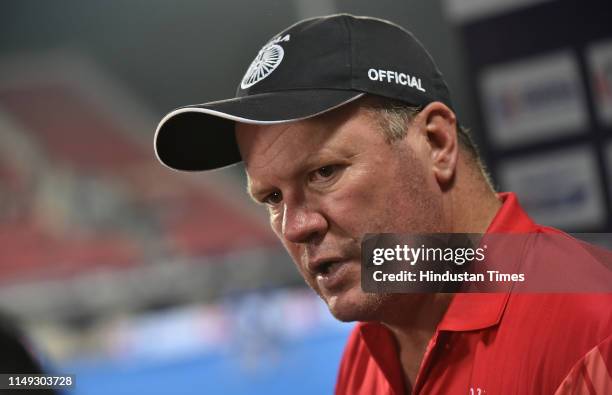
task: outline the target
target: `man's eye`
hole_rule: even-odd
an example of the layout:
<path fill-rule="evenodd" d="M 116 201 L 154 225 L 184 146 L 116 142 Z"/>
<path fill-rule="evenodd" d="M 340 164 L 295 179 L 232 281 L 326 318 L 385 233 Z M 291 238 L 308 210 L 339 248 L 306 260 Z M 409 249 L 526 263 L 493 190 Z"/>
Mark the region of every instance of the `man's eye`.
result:
<path fill-rule="evenodd" d="M 279 191 L 275 191 L 266 196 L 263 200 L 263 203 L 271 205 L 275 205 L 280 203 L 282 200 L 282 195 Z"/>
<path fill-rule="evenodd" d="M 337 166 L 333 165 L 327 165 L 329 166 L 324 166 L 314 171 L 311 175 L 311 180 L 324 180 L 329 178 L 334 175 L 337 169 Z"/>

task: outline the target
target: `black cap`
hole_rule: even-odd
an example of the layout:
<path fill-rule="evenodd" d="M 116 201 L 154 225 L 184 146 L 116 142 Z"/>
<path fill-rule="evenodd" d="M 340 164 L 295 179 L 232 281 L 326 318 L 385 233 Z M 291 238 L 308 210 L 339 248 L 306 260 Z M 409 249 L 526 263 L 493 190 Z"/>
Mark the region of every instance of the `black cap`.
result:
<path fill-rule="evenodd" d="M 247 70 L 238 87 L 235 98 L 179 108 L 166 115 L 158 125 L 154 145 L 158 159 L 167 166 L 179 170 L 207 170 L 226 166 L 241 161 L 234 134 L 234 123 L 271 124 L 295 121 L 313 117 L 355 100 L 367 93 L 422 106 L 434 101 L 440 101 L 452 108 L 449 91 L 441 73 L 424 47 L 411 33 L 390 22 L 374 18 L 339 14 L 304 20 L 295 24 L 276 35 L 263 46 Z"/>

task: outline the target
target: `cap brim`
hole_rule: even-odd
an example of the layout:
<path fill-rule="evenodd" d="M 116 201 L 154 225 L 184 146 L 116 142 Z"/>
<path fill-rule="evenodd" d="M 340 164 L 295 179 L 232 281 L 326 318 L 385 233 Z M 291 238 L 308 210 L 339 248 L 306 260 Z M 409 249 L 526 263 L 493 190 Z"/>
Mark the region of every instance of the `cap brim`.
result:
<path fill-rule="evenodd" d="M 320 90 L 297 90 L 259 94 L 180 108 L 167 114 L 158 125 L 154 141 L 155 153 L 162 164 L 174 169 L 188 171 L 208 170 L 226 166 L 242 161 L 235 139 L 234 130 L 235 122 L 264 125 L 297 121 L 316 116 L 341 106 L 359 98 L 365 94 L 357 91 L 322 89 Z"/>

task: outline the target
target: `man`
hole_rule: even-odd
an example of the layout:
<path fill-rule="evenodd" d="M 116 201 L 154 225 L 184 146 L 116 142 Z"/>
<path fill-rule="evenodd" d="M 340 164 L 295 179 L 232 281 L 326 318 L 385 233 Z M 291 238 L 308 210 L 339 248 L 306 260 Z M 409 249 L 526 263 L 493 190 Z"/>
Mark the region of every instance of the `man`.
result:
<path fill-rule="evenodd" d="M 239 85 L 237 98 L 174 110 L 159 123 L 154 146 L 161 163 L 178 170 L 207 170 L 243 161 L 247 170 L 249 194 L 268 209 L 271 226 L 293 259 L 306 282 L 327 304 L 332 314 L 342 321 L 359 321 L 345 350 L 335 391 L 341 394 L 398 394 L 405 393 L 466 394 L 524 394 L 589 389 L 603 393 L 610 390 L 612 299 L 605 295 L 514 295 L 507 292 L 491 294 L 375 294 L 362 291 L 360 277 L 361 240 L 366 233 L 508 233 L 555 232 L 533 223 L 521 209 L 514 194 L 495 194 L 466 131 L 458 126 L 447 85 L 427 51 L 410 33 L 387 21 L 348 15 L 335 15 L 301 21 L 273 37 L 259 52 Z"/>

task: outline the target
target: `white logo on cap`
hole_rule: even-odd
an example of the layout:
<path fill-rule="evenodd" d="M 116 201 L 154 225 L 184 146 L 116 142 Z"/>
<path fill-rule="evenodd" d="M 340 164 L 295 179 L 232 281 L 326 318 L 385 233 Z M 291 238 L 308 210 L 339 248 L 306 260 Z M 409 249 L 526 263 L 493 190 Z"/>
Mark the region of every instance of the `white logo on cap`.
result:
<path fill-rule="evenodd" d="M 252 62 L 244 76 L 240 85 L 242 89 L 246 89 L 254 85 L 268 76 L 278 67 L 282 60 L 284 55 L 284 49 L 277 43 L 290 40 L 290 35 L 285 35 L 285 36 L 274 39 L 263 47 Z"/>
<path fill-rule="evenodd" d="M 414 77 L 407 74 L 391 70 L 386 70 L 370 68 L 367 73 L 369 80 L 376 81 L 399 84 L 413 88 L 418 90 L 422 92 L 427 92 L 422 86 L 421 78 Z"/>

